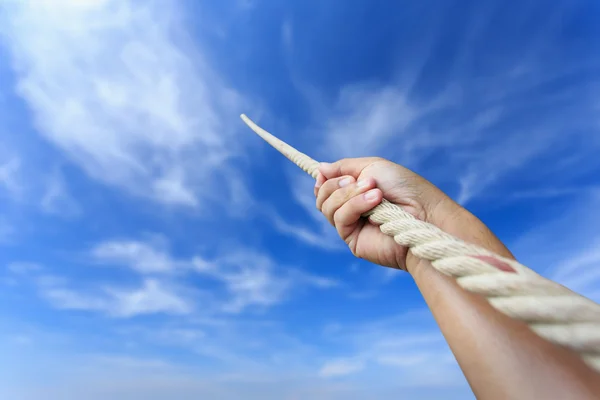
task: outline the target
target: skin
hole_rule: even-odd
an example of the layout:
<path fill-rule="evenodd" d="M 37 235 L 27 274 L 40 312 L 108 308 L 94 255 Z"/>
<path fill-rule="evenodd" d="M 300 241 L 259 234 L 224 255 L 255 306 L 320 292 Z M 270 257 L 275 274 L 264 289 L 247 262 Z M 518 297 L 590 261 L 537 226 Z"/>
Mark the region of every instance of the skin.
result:
<path fill-rule="evenodd" d="M 419 219 L 429 222 L 461 239 L 479 245 L 505 257 L 515 258 L 492 232 L 477 218 L 424 178 L 401 166 L 381 158 L 342 159 L 332 164 L 321 163 L 315 187 L 316 206 L 336 229 L 355 256 L 386 267 L 405 270 L 413 277 L 477 398 L 484 399 L 548 399 L 552 398 L 589 399 L 600 399 L 600 375 L 586 365 L 575 353 L 546 341 L 533 333 L 523 322 L 513 320 L 493 309 L 483 297 L 464 291 L 450 278 L 436 271 L 429 262 L 418 259 L 407 249 L 399 245 L 361 215 L 379 204 L 383 198 L 399 205 Z"/>

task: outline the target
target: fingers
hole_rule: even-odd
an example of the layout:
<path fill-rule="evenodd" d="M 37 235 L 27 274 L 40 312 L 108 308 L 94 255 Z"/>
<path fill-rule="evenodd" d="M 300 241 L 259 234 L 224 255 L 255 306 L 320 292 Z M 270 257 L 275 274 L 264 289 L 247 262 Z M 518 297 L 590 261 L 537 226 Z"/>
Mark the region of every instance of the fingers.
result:
<path fill-rule="evenodd" d="M 341 205 L 333 215 L 334 226 L 336 227 L 338 233 L 342 239 L 348 243 L 348 239 L 355 231 L 358 224 L 361 218 L 362 214 L 370 210 L 381 202 L 383 197 L 383 193 L 380 189 L 374 188 L 355 196 Z"/>
<path fill-rule="evenodd" d="M 354 178 L 350 176 L 345 176 L 326 180 L 318 190 L 316 204 L 317 209 L 322 210 L 323 203 L 337 190 L 355 182 Z"/>
<path fill-rule="evenodd" d="M 325 199 L 321 200 L 320 209 L 332 225 L 335 225 L 334 215 L 345 203 L 375 187 L 375 181 L 371 178 L 365 179 L 355 183 L 352 178 L 344 176 L 345 177 L 335 178 L 326 182 L 321 189 L 327 191 L 324 193 L 319 192 L 319 196 Z M 335 188 L 333 182 L 330 186 L 328 182 L 336 180 L 339 187 Z M 360 214 L 357 218 L 360 218 Z"/>
<path fill-rule="evenodd" d="M 376 181 L 372 178 L 366 178 L 356 182 L 352 176 L 343 176 L 327 179 L 323 174 L 319 174 L 315 186 L 315 192 L 317 196 L 316 205 L 319 210 L 324 214 L 331 224 L 335 226 L 341 238 L 347 242 L 351 239 L 351 235 L 355 232 L 361 218 L 362 214 L 370 210 L 381 202 L 383 197 L 382 191 L 376 188 Z"/>
<path fill-rule="evenodd" d="M 314 193 L 316 197 L 317 195 L 319 190 L 322 185 L 326 180 L 328 178 L 325 178 L 323 174 L 319 173 L 316 180 L 314 188 Z"/>
<path fill-rule="evenodd" d="M 320 173 L 324 175 L 325 178 L 329 179 L 346 175 L 357 177 L 359 176 L 363 169 L 377 161 L 382 160 L 382 159 L 375 157 L 366 157 L 364 158 L 355 158 L 343 159 L 330 164 L 331 163 L 320 163 L 319 169 Z"/>

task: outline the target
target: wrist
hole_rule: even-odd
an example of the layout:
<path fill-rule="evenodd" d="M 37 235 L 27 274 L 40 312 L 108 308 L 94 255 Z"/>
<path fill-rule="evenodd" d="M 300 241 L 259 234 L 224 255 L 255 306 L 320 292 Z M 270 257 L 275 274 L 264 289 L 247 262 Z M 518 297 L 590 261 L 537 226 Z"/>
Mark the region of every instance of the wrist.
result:
<path fill-rule="evenodd" d="M 452 232 L 459 231 L 466 227 L 468 228 L 467 222 L 472 216 L 468 211 L 442 192 L 437 202 L 433 205 L 428 213 L 428 217 L 426 222 L 430 223 L 447 232 Z"/>
<path fill-rule="evenodd" d="M 436 226 L 445 232 L 463 241 L 477 245 L 507 258 L 515 258 L 503 244 L 489 229 L 486 225 L 473 214 L 443 193 L 428 214 L 426 221 Z"/>
<path fill-rule="evenodd" d="M 426 197 L 431 200 L 423 208 L 423 214 L 416 217 L 439 228 L 442 230 L 453 234 L 462 229 L 458 226 L 463 224 L 468 211 L 455 202 L 449 197 L 438 189 L 433 187 L 432 193 L 428 193 Z M 410 249 L 406 252 L 404 269 L 414 277 L 419 273 L 430 261 L 421 259 L 414 255 Z"/>
<path fill-rule="evenodd" d="M 417 276 L 418 276 L 420 272 L 429 261 L 419 258 L 413 254 L 411 250 L 409 249 L 406 254 L 405 261 L 405 270 L 412 276 L 414 280 L 417 280 Z"/>

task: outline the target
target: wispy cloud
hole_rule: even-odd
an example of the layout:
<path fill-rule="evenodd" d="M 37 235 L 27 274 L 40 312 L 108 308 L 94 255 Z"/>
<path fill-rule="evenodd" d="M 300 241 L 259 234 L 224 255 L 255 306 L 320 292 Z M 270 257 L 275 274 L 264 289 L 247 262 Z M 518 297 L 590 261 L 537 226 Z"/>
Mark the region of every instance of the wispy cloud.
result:
<path fill-rule="evenodd" d="M 12 286 L 18 286 L 18 291 L 33 289 L 39 297 L 48 302 L 52 307 L 63 310 L 74 310 L 96 312 L 112 317 L 121 318 L 128 318 L 148 314 L 165 314 L 174 315 L 189 314 L 194 311 L 195 302 L 202 298 L 202 293 L 186 286 L 174 282 L 148 277 L 143 277 L 135 283 L 126 284 L 118 283 L 113 280 L 107 280 L 99 281 L 95 279 L 91 282 L 82 279 L 78 280 L 68 277 L 57 275 L 55 270 L 37 263 L 22 261 L 17 261 L 7 264 L 6 269 L 9 282 Z"/>
<path fill-rule="evenodd" d="M 465 204 L 500 194 L 506 202 L 521 192 L 543 190 L 546 194 L 557 193 L 561 188 L 578 186 L 581 180 L 600 167 L 596 155 L 600 144 L 593 132 L 598 130 L 596 82 L 589 83 L 590 71 L 597 71 L 600 60 L 590 48 L 584 57 L 564 59 L 560 54 L 550 52 L 537 38 L 543 37 L 550 41 L 562 34 L 557 14 L 569 19 L 573 7 L 565 2 L 557 6 L 528 41 L 519 44 L 525 51 L 502 54 L 502 71 L 495 65 L 483 64 L 475 68 L 476 61 L 491 55 L 482 42 L 495 40 L 487 23 L 492 17 L 487 4 L 474 7 L 465 27 L 465 41 L 448 44 L 454 46 L 457 53 L 442 74 L 434 68 L 436 49 L 447 44 L 448 39 L 441 34 L 433 35 L 428 51 L 413 52 L 400 43 L 398 53 L 412 55 L 407 59 L 402 58 L 400 71 L 391 82 L 382 83 L 378 81 L 347 82 L 331 97 L 322 96 L 317 103 L 310 97 L 306 100 L 314 105 L 313 121 L 303 133 L 312 139 L 313 146 L 303 150 L 323 160 L 378 155 L 390 158 L 420 173 L 445 189 L 460 203 Z M 516 9 L 514 14 L 526 19 L 533 11 L 526 6 Z M 434 88 L 430 87 L 432 81 L 438 82 Z M 525 59 L 518 55 L 528 53 Z"/>
<path fill-rule="evenodd" d="M 8 264 L 6 268 L 10 273 L 20 275 L 26 275 L 32 273 L 38 272 L 38 271 L 42 270 L 42 266 L 36 263 L 28 262 L 13 262 Z"/>
<path fill-rule="evenodd" d="M 546 177 L 550 171 L 563 171 L 555 161 L 565 162 L 571 157 L 570 146 L 564 134 L 569 131 L 571 136 L 597 125 L 596 112 L 589 107 L 588 88 L 577 86 L 570 92 L 561 93 L 554 103 L 536 98 L 527 104 L 516 103 L 509 97 L 499 100 L 466 98 L 456 89 L 454 95 L 459 97 L 462 104 L 460 119 L 452 115 L 457 107 L 451 100 L 452 92 L 444 92 L 424 103 L 416 100 L 411 92 L 400 83 L 394 85 L 351 85 L 341 90 L 337 101 L 324 121 L 317 122 L 320 132 L 326 132 L 317 151 L 321 158 L 331 160 L 347 157 L 382 155 L 397 161 L 444 185 L 458 186 L 457 201 L 464 204 L 486 193 L 491 187 L 506 189 L 506 181 L 514 182 L 517 174 L 523 183 L 512 187 L 514 191 L 541 187 L 548 191 Z M 590 146 L 580 153 L 570 172 L 559 174 L 557 183 L 563 185 L 585 175 L 592 164 L 597 165 L 589 149 L 599 147 L 599 142 L 589 137 L 580 136 Z M 554 106 L 574 117 L 557 119 L 549 113 Z M 575 102 L 582 106 L 565 110 L 562 106 L 566 101 Z M 465 91 L 474 82 L 454 82 Z M 525 84 L 507 79 L 508 87 Z M 531 108 L 538 108 L 543 115 L 533 114 Z M 586 168 L 577 172 L 576 166 L 585 163 Z M 540 63 L 533 71 L 544 69 Z M 521 120 L 520 124 L 511 123 L 517 118 Z"/>
<path fill-rule="evenodd" d="M 600 253 L 598 249 L 600 242 L 600 232 L 598 228 L 600 221 L 597 215 L 588 211 L 597 209 L 600 205 L 600 192 L 593 191 L 570 202 L 568 208 L 561 209 L 562 213 L 554 213 L 543 223 L 520 235 L 511 246 L 517 256 L 527 265 L 546 276 L 595 301 L 600 301 L 600 275 L 597 267 L 600 263 Z"/>
<path fill-rule="evenodd" d="M 339 96 L 332 112 L 325 124 L 324 132 L 327 132 L 322 156 L 328 159 L 337 159 L 347 157 L 367 156 L 376 154 L 393 138 L 398 139 L 416 119 L 418 111 L 409 104 L 405 94 L 399 88 L 391 86 L 379 88 L 367 85 L 350 85 L 341 89 Z"/>
<path fill-rule="evenodd" d="M 355 373 L 360 371 L 364 368 L 364 364 L 361 360 L 343 359 L 338 360 L 334 360 L 326 362 L 321 368 L 318 374 L 323 377 L 330 377 L 343 376 Z"/>
<path fill-rule="evenodd" d="M 339 286 L 338 282 L 332 279 L 318 276 L 304 272 L 294 267 L 277 266 L 273 260 L 264 254 L 249 249 L 242 249 L 219 257 L 215 260 L 210 262 L 197 258 L 193 261 L 197 272 L 220 282 L 224 285 L 227 293 L 222 308 L 224 312 L 238 313 L 252 306 L 266 307 L 279 303 L 288 298 L 292 291 L 297 290 L 303 286 L 324 289 Z"/>
<path fill-rule="evenodd" d="M 185 262 L 173 259 L 165 247 L 164 243 L 153 243 L 137 240 L 111 240 L 98 243 L 91 251 L 91 255 L 97 263 L 123 265 L 129 267 L 138 272 L 143 273 L 151 273 L 172 272 L 178 265 L 185 264 Z"/>
<path fill-rule="evenodd" d="M 164 237 L 155 236 L 148 240 L 116 239 L 101 242 L 91 248 L 88 254 L 95 265 L 123 267 L 142 277 L 144 286 L 138 289 L 123 289 L 111 284 L 107 286 L 96 283 L 84 290 L 77 290 L 60 280 L 58 285 L 53 279 L 40 285 L 42 296 L 59 308 L 99 311 L 115 316 L 129 316 L 141 313 L 164 312 L 183 313 L 191 312 L 193 303 L 202 300 L 203 315 L 218 314 L 238 314 L 253 308 L 265 309 L 289 299 L 293 294 L 306 288 L 327 289 L 339 287 L 340 281 L 307 272 L 295 266 L 278 265 L 273 259 L 263 252 L 242 248 L 212 257 L 196 254 L 187 258 L 177 257 L 172 254 Z M 177 282 L 178 290 L 190 290 L 189 300 L 174 294 L 175 286 L 168 282 Z M 189 279 L 193 279 L 200 284 L 202 293 L 185 282 Z"/>
<path fill-rule="evenodd" d="M 20 182 L 20 172 L 21 162 L 18 157 L 14 156 L 5 160 L 0 160 L 0 190 L 11 199 L 20 195 L 23 188 Z"/>
<path fill-rule="evenodd" d="M 94 178 L 127 191 L 167 204 L 196 206 L 207 201 L 217 201 L 220 195 L 234 189 L 213 182 L 229 182 L 237 187 L 243 185 L 232 169 L 221 168 L 225 159 L 237 156 L 240 140 L 230 140 L 234 129 L 226 120 L 236 121 L 240 106 L 244 101 L 240 95 L 226 85 L 179 28 L 182 21 L 179 3 L 160 4 L 152 2 L 141 5 L 128 1 L 107 0 L 90 2 L 61 1 L 53 3 L 36 1 L 14 2 L 5 5 L 0 31 L 11 55 L 17 79 L 17 89 L 31 111 L 35 126 L 43 137 L 63 151 L 71 160 Z"/>
<path fill-rule="evenodd" d="M 317 228 L 312 225 L 298 225 L 288 222 L 282 216 L 277 215 L 275 211 L 271 211 L 269 218 L 273 223 L 274 228 L 280 233 L 294 238 L 302 242 L 312 246 L 327 250 L 339 250 L 344 248 L 345 246 L 341 239 L 334 235 L 335 229 L 328 224 L 326 226 L 323 222 L 319 223 Z"/>
<path fill-rule="evenodd" d="M 8 286 L 16 287 L 29 280 L 32 276 L 36 276 L 43 271 L 43 267 L 39 264 L 31 262 L 24 262 L 20 261 L 18 262 L 12 262 L 7 265 L 0 275 L 0 282 Z"/>
<path fill-rule="evenodd" d="M 559 282 L 577 292 L 584 293 L 590 298 L 595 301 L 600 301 L 600 232 L 589 247 L 580 250 L 569 259 L 564 261 L 555 268 L 552 275 L 552 279 Z"/>
<path fill-rule="evenodd" d="M 51 172 L 46 181 L 46 187 L 40 201 L 41 208 L 44 212 L 64 217 L 72 217 L 80 215 L 82 211 L 80 205 L 70 194 L 64 179 L 59 169 Z"/>
<path fill-rule="evenodd" d="M 295 170 L 295 173 L 290 175 L 290 181 L 291 191 L 296 204 L 302 207 L 305 214 L 311 218 L 308 220 L 304 219 L 302 223 L 294 222 L 289 222 L 281 217 L 275 212 L 270 213 L 269 218 L 273 223 L 274 227 L 278 232 L 292 237 L 311 246 L 320 248 L 326 250 L 345 250 L 347 247 L 339 237 L 335 229 L 327 220 L 316 208 L 316 201 L 313 188 L 314 184 L 314 180 L 303 173 Z"/>
<path fill-rule="evenodd" d="M 336 342 L 338 353 L 344 354 L 345 357 L 325 361 L 320 370 L 321 377 L 330 377 L 352 375 L 354 381 L 367 378 L 374 374 L 380 378 L 389 374 L 396 376 L 395 382 L 400 386 L 416 386 L 426 383 L 431 386 L 462 385 L 458 366 L 444 339 L 427 310 L 421 312 L 410 312 L 385 319 L 347 325 L 339 324 L 332 329 L 325 329 L 325 336 Z M 360 376 L 363 370 L 366 376 Z"/>
<path fill-rule="evenodd" d="M 435 398 L 440 397 L 426 392 L 435 388 L 441 389 L 452 398 L 463 398 L 469 391 L 463 379 L 448 372 L 448 359 L 437 357 L 422 363 L 417 355 L 421 346 L 431 346 L 432 340 L 426 333 L 425 338 L 402 341 L 401 333 L 414 326 L 415 318 L 406 316 L 395 319 L 364 324 L 342 325 L 329 330 L 330 339 L 337 344 L 322 343 L 317 345 L 315 336 L 302 340 L 286 334 L 283 326 L 272 321 L 239 318 L 196 322 L 192 316 L 156 326 L 138 325 L 120 328 L 120 334 L 106 333 L 113 348 L 126 348 L 126 352 L 108 348 L 103 352 L 96 350 L 84 353 L 73 351 L 79 341 L 90 340 L 90 337 L 76 337 L 72 341 L 63 339 L 62 348 L 54 342 L 51 354 L 40 353 L 38 346 L 29 351 L 18 350 L 18 361 L 24 363 L 36 358 L 38 366 L 54 362 L 56 354 L 61 354 L 64 362 L 54 371 L 53 387 L 44 386 L 46 394 L 85 393 L 92 398 L 98 394 L 106 396 L 108 392 L 99 388 L 109 387 L 113 397 L 141 398 L 179 396 L 232 398 L 253 397 L 268 399 L 285 398 L 362 399 L 374 395 L 378 398 L 394 398 L 399 393 L 412 393 L 414 398 Z M 360 357 L 341 358 L 330 355 L 351 346 L 358 353 L 373 346 L 379 350 L 380 359 Z M 4 392 L 11 389 L 18 394 L 28 393 L 39 394 L 40 387 L 34 383 L 28 386 L 3 387 Z M 190 363 L 172 356 L 182 350 L 192 357 Z M 138 354 L 139 346 L 149 346 L 154 350 L 149 353 Z M 408 349 L 404 358 L 397 351 L 401 343 Z M 314 364 L 316 359 L 329 359 L 320 366 Z M 218 364 L 207 362 L 207 358 L 220 360 Z M 361 341 L 367 338 L 375 339 L 376 343 Z M 153 382 L 150 388 L 141 382 Z M 12 360 L 12 349 L 6 356 Z M 455 396 L 457 390 L 462 392 L 462 396 Z M 360 337 L 352 339 L 355 331 Z M 33 340 L 40 341 L 39 337 L 33 336 Z"/>
<path fill-rule="evenodd" d="M 177 315 L 190 313 L 194 310 L 192 303 L 178 294 L 174 288 L 170 288 L 160 281 L 155 279 L 145 279 L 140 287 L 134 288 L 127 288 L 111 286 L 107 286 L 92 292 L 73 289 L 64 287 L 58 282 L 46 282 L 40 286 L 40 295 L 56 308 L 70 310 L 97 311 L 113 317 L 126 318 L 139 315 L 160 313 Z"/>
<path fill-rule="evenodd" d="M 6 361 L 0 375 L 11 377 L 0 389 L 1 398 L 258 398 L 263 399 L 466 398 L 470 390 L 432 317 L 414 290 L 402 291 L 411 280 L 402 272 L 373 266 L 357 269 L 335 230 L 315 208 L 312 180 L 289 164 L 265 179 L 246 177 L 248 162 L 272 166 L 271 160 L 245 150 L 253 139 L 237 116 L 262 101 L 272 104 L 274 131 L 319 160 L 366 155 L 382 155 L 416 170 L 468 206 L 486 206 L 485 220 L 496 221 L 490 212 L 517 200 L 536 199 L 535 216 L 515 212 L 515 228 L 509 229 L 502 213 L 503 233 L 511 238 L 536 221 L 557 220 L 525 234 L 513 248 L 523 262 L 586 295 L 598 300 L 600 284 L 592 266 L 599 261 L 595 191 L 598 162 L 598 60 L 587 25 L 568 19 L 573 1 L 561 0 L 551 7 L 524 2 L 505 8 L 502 2 L 472 2 L 467 10 L 440 2 L 394 5 L 369 10 L 370 21 L 361 7 L 346 10 L 340 20 L 338 7 L 314 0 L 309 15 L 292 3 L 272 8 L 257 1 L 237 0 L 224 7 L 217 2 L 105 0 L 21 1 L 0 5 L 1 111 L 0 136 L 17 151 L 0 150 L 0 198 L 10 200 L 0 213 L 0 236 L 14 240 L 3 253 L 2 300 L 9 305 L 0 317 L 0 351 Z M 335 297 L 353 297 L 346 311 L 326 304 Z M 254 197 L 262 193 L 279 201 L 276 212 Z M 297 239 L 296 247 L 264 230 L 270 224 L 277 234 Z M 284 178 L 292 189 L 274 188 L 270 177 Z M 78 208 L 80 219 L 57 219 Z M 214 224 L 195 218 L 201 212 L 214 217 Z M 252 213 L 259 216 L 247 222 L 237 218 Z M 249 101 L 244 89 L 261 96 Z M 319 268 L 325 261 L 340 268 Z M 416 16 L 420 24 L 406 24 Z"/>

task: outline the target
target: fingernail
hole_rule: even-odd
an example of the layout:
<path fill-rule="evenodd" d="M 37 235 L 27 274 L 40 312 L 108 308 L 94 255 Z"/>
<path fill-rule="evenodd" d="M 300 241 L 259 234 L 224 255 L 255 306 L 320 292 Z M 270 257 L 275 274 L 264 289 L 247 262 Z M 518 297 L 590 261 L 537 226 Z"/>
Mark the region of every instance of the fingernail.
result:
<path fill-rule="evenodd" d="M 370 190 L 364 194 L 364 199 L 368 201 L 370 201 L 375 200 L 378 196 L 378 194 L 376 190 Z"/>
<path fill-rule="evenodd" d="M 316 181 L 315 184 L 315 188 L 317 188 L 317 189 L 321 187 L 322 183 L 318 181 Z"/>
<path fill-rule="evenodd" d="M 318 165 L 321 167 L 328 168 L 331 164 L 326 162 L 322 162 Z"/>
<path fill-rule="evenodd" d="M 364 179 L 362 179 L 357 182 L 357 186 L 358 188 L 362 188 L 368 185 L 368 180 Z"/>
<path fill-rule="evenodd" d="M 344 187 L 351 183 L 352 181 L 352 179 L 350 178 L 345 178 L 339 181 L 339 185 L 340 187 Z"/>

